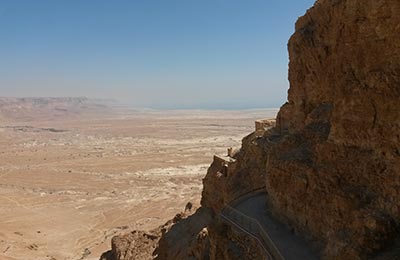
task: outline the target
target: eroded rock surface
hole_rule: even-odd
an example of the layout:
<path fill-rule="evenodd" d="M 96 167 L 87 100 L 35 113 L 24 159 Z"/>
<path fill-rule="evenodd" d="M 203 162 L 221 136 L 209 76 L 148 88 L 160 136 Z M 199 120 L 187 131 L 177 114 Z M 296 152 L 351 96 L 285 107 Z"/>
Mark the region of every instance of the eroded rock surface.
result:
<path fill-rule="evenodd" d="M 261 134 L 257 131 L 244 138 L 242 148 L 230 158 L 215 158 L 203 182 L 202 206 L 211 210 L 207 217 L 207 244 L 200 240 L 197 247 L 204 250 L 194 255 L 188 248 L 196 248 L 196 241 L 192 239 L 189 247 L 175 247 L 171 242 L 160 244 L 158 253 L 168 259 L 261 259 L 255 241 L 234 233 L 231 227 L 221 222 L 218 217 L 219 211 L 234 199 L 259 188 L 264 188 L 268 194 L 268 204 L 277 218 L 310 241 L 318 242 L 324 259 L 392 259 L 399 256 L 398 243 L 400 210 L 400 0 L 320 0 L 296 23 L 296 32 L 289 41 L 290 64 L 289 75 L 290 85 L 288 101 L 281 109 L 277 118 L 277 125 Z M 163 239 L 175 237 L 166 233 Z M 249 255 L 249 251 L 257 253 Z"/>
<path fill-rule="evenodd" d="M 370 258 L 374 253 L 387 247 L 396 235 L 400 213 L 400 47 L 400 16 L 400 2 L 396 0 L 357 0 L 319 1 L 296 23 L 296 32 L 289 41 L 290 63 L 289 77 L 291 85 L 287 103 L 280 109 L 277 127 L 281 134 L 281 140 L 269 150 L 266 179 L 267 189 L 270 195 L 270 203 L 280 217 L 295 227 L 327 243 L 325 254 L 327 258 L 340 259 Z"/>
<path fill-rule="evenodd" d="M 112 249 L 104 253 L 99 260 L 141 260 L 156 259 L 160 260 L 165 259 L 207 259 L 210 246 L 207 227 L 211 221 L 211 212 L 205 208 L 193 209 L 192 204 L 188 203 L 184 212 L 179 213 L 172 219 L 168 221 L 163 225 L 148 232 L 139 230 L 135 230 L 126 234 L 113 237 L 112 242 Z"/>

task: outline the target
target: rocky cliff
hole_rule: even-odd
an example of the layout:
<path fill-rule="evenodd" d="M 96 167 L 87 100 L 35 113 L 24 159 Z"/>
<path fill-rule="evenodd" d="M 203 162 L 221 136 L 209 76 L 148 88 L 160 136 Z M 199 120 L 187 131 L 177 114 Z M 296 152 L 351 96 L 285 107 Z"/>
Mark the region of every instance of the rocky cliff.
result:
<path fill-rule="evenodd" d="M 289 42 L 290 65 L 289 73 L 290 87 L 288 101 L 279 111 L 277 128 L 281 137 L 269 151 L 266 169 L 266 184 L 270 200 L 270 205 L 284 221 L 326 243 L 325 256 L 335 259 L 365 259 L 388 247 L 398 233 L 397 229 L 400 216 L 400 74 L 400 2 L 396 0 L 320 0 L 296 23 L 296 31 Z"/>
<path fill-rule="evenodd" d="M 202 236 L 197 248 L 204 250 L 195 254 L 183 246 L 179 249 L 172 244 L 179 239 L 166 232 L 160 240 L 165 240 L 156 251 L 160 259 L 261 259 L 263 252 L 254 240 L 236 232 L 218 218 L 219 211 L 234 199 L 262 187 L 268 194 L 268 206 L 276 218 L 319 249 L 323 259 L 392 259 L 399 254 L 396 242 L 399 236 L 400 204 L 400 0 L 320 0 L 296 23 L 296 30 L 289 42 L 290 65 L 289 70 L 290 86 L 287 103 L 283 105 L 278 115 L 276 126 L 261 133 L 257 131 L 244 138 L 242 148 L 228 158 L 215 158 L 204 180 L 201 216 L 197 211 L 191 218 L 208 219 L 195 229 L 190 229 L 191 224 L 180 226 L 181 230 L 192 230 L 190 248 L 196 248 L 196 237 Z"/>

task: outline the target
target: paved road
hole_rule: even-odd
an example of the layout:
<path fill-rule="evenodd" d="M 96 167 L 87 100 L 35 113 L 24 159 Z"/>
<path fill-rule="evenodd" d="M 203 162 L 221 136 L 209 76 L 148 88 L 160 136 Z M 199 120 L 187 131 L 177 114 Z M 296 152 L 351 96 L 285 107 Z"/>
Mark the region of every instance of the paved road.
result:
<path fill-rule="evenodd" d="M 302 238 L 293 234 L 286 226 L 272 218 L 272 217 L 266 206 L 267 193 L 255 193 L 254 195 L 246 196 L 245 198 L 237 200 L 231 206 L 245 215 L 258 221 L 269 236 L 285 260 L 316 260 L 320 259 L 319 254 L 311 249 L 310 245 Z"/>

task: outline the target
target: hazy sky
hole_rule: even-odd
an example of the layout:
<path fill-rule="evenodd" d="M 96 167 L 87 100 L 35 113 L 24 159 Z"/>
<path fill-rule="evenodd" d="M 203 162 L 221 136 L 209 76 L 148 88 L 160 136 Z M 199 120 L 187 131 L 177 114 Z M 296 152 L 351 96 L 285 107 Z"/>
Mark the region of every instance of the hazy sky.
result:
<path fill-rule="evenodd" d="M 136 106 L 164 108 L 237 108 L 278 107 L 286 100 L 287 88 L 287 42 L 294 29 L 294 24 L 298 16 L 303 15 L 315 0 L 122 0 L 0 0 L 0 96 L 81 96 L 117 99 Z"/>

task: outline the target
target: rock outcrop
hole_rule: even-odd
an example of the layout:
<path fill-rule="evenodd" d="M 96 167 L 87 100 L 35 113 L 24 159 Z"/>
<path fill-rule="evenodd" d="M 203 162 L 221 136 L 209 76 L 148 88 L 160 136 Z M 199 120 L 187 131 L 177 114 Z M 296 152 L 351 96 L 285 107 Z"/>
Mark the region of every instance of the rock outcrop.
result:
<path fill-rule="evenodd" d="M 201 240 L 191 239 L 190 246 L 179 248 L 172 246 L 173 234 L 165 233 L 162 239 L 171 241 L 160 245 L 156 251 L 160 259 L 261 259 L 262 252 L 255 241 L 243 234 L 238 234 L 228 225 L 222 223 L 218 217 L 220 210 L 234 199 L 254 190 L 263 189 L 268 193 L 268 206 L 279 220 L 307 239 L 320 247 L 323 259 L 392 259 L 399 256 L 398 247 L 400 212 L 400 13 L 400 0 L 320 0 L 296 23 L 296 31 L 289 42 L 290 65 L 289 70 L 290 87 L 287 104 L 283 105 L 277 117 L 276 126 L 261 133 L 257 131 L 244 138 L 241 150 L 228 157 L 216 157 L 205 178 L 201 204 L 207 213 L 195 213 L 191 218 L 206 218 L 203 229 L 192 229 L 192 237 L 202 236 Z M 197 248 L 196 254 L 187 248 Z"/>
<path fill-rule="evenodd" d="M 400 32 L 400 2 L 396 0 L 320 0 L 296 23 L 296 31 L 289 43 L 290 62 L 289 71 L 290 87 L 288 101 L 280 110 L 277 122 L 277 129 L 280 133 L 280 140 L 269 150 L 266 171 L 266 184 L 270 200 L 270 205 L 284 221 L 326 243 L 325 257 L 335 259 L 364 259 L 372 257 L 378 250 L 384 250 L 398 233 L 397 229 L 400 217 Z"/>
<path fill-rule="evenodd" d="M 111 244 L 112 248 L 101 256 L 99 260 L 137 260 L 160 259 L 207 259 L 208 253 L 210 246 L 208 235 L 207 227 L 211 222 L 211 213 L 205 208 L 201 208 L 197 209 L 193 208 L 190 202 L 184 211 L 178 214 L 172 219 L 168 221 L 163 225 L 155 229 L 148 232 L 136 230 L 126 234 L 113 237 Z"/>

